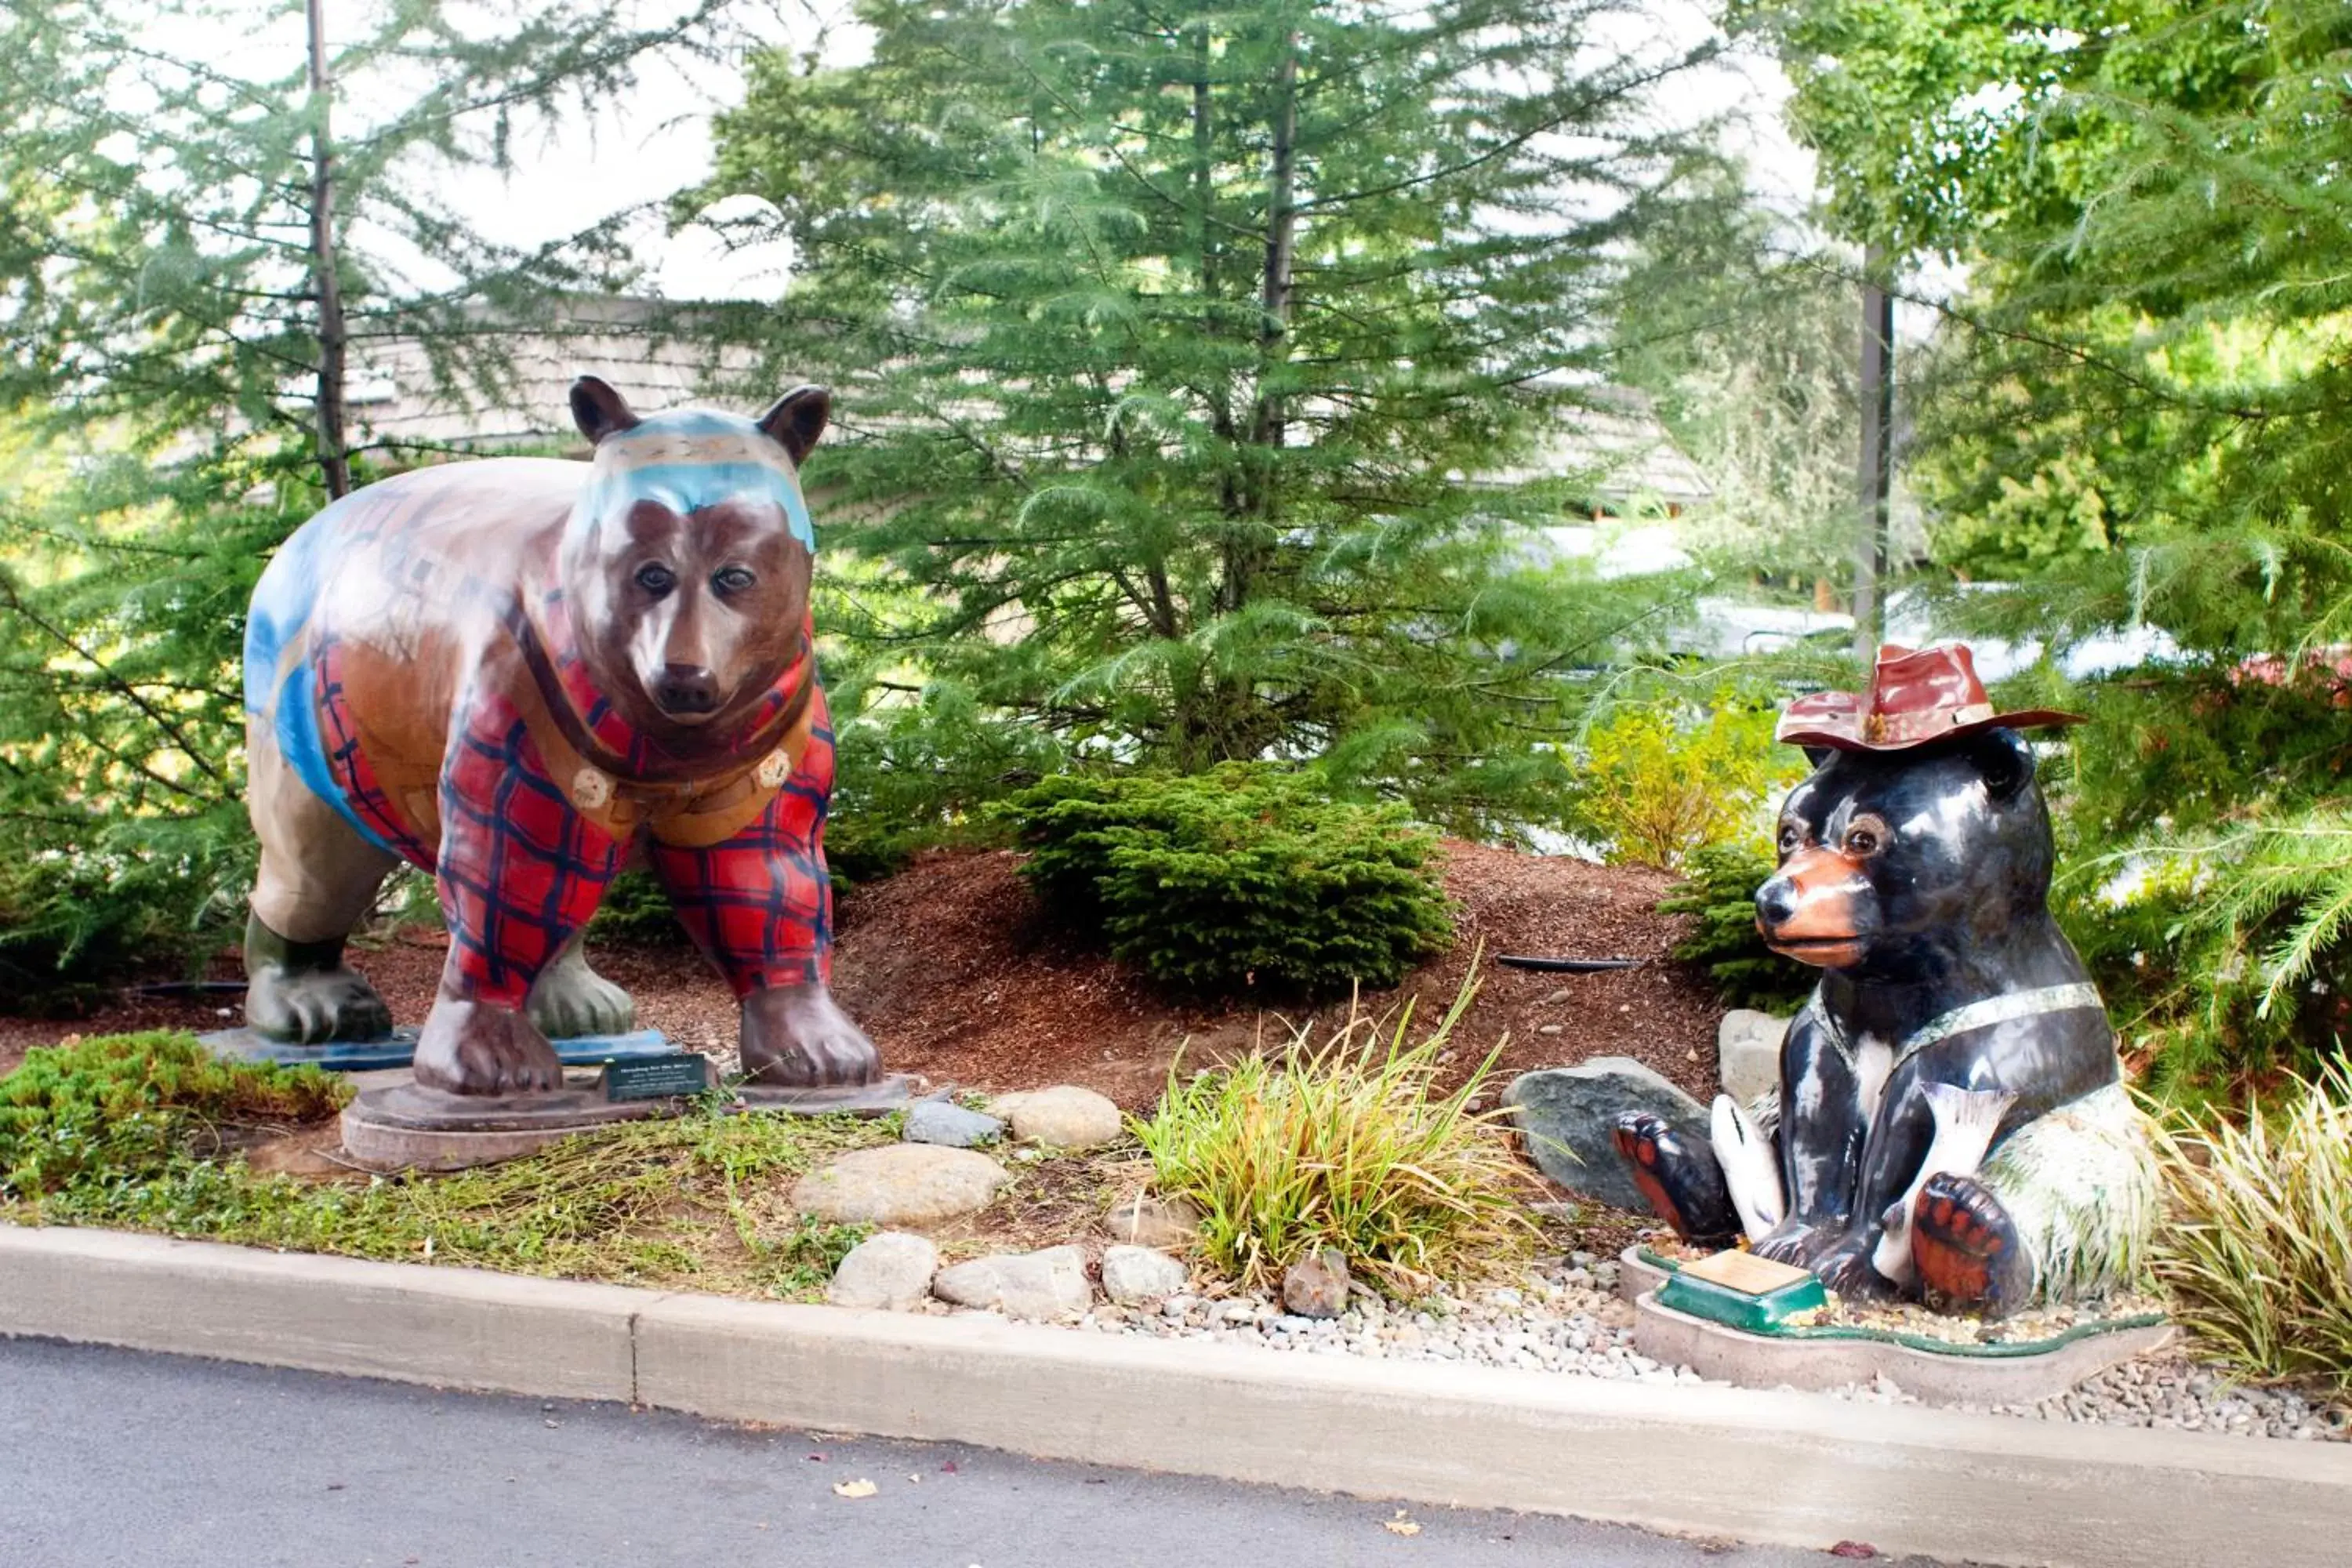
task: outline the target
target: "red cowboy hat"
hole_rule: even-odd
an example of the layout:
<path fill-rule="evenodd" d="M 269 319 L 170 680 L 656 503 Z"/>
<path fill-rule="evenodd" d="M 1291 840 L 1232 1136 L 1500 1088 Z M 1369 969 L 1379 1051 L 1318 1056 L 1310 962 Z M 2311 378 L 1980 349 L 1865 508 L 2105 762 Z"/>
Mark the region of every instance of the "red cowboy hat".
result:
<path fill-rule="evenodd" d="M 1973 667 L 1972 654 L 1964 644 L 1913 651 L 1895 645 L 1881 645 L 1868 692 L 1820 692 L 1799 697 L 1789 704 L 1778 722 L 1775 739 L 1787 744 L 1849 751 L 1895 751 L 2000 727 L 2013 729 L 2080 723 L 2084 716 L 2046 710 L 1996 713 Z"/>

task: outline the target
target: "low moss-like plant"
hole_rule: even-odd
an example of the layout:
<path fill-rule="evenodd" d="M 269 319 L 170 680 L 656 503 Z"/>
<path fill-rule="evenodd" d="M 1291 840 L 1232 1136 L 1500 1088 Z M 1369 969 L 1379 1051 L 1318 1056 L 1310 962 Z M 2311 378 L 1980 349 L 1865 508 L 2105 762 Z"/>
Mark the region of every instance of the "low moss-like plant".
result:
<path fill-rule="evenodd" d="M 2158 1128 L 2158 1146 L 2170 1204 L 2153 1251 L 2154 1276 L 2169 1290 L 2179 1321 L 2237 1373 L 2257 1380 L 2312 1379 L 2325 1383 L 2340 1395 L 2352 1394 L 2352 1068 L 2338 1060 L 2313 1081 L 2300 1081 L 2286 1103 L 2269 1118 L 2252 1106 L 2242 1121 L 2177 1112 Z"/>
<path fill-rule="evenodd" d="M 1048 779 L 1015 796 L 1003 807 L 1030 855 L 1023 868 L 1052 911 L 1067 923 L 1101 932 L 1114 956 L 1170 984 L 1213 994 L 1259 990 L 1343 994 L 1350 985 L 1389 986 L 1451 939 L 1451 911 L 1434 865 L 1435 837 L 1395 806 L 1334 799 L 1319 775 L 1235 763 L 1199 775 L 1065 775 Z"/>
<path fill-rule="evenodd" d="M 888 1137 L 881 1122 L 725 1114 L 719 1096 L 691 1113 L 595 1131 L 523 1159 L 462 1173 L 321 1184 L 257 1174 L 211 1136 L 239 1123 L 300 1123 L 330 1115 L 348 1095 L 343 1084 L 316 1071 L 216 1062 L 186 1035 L 115 1037 L 30 1054 L 26 1067 L 0 1084 L 0 1217 L 24 1223 L 93 1225 L 287 1249 L 489 1268 L 509 1272 L 791 1296 L 819 1289 L 864 1230 L 806 1218 L 789 1204 L 791 1182 L 824 1155 Z"/>
<path fill-rule="evenodd" d="M 1151 1160 L 1158 1191 L 1192 1201 L 1202 1214 L 1199 1244 L 1211 1265 L 1251 1286 L 1271 1285 L 1287 1266 L 1325 1247 L 1338 1247 L 1354 1269 L 1393 1293 L 1408 1295 L 1525 1252 L 1534 1234 L 1525 1208 L 1526 1174 L 1490 1111 L 1474 1111 L 1496 1060 L 1494 1052 L 1451 1093 L 1438 1085 L 1439 1061 L 1476 988 L 1467 982 L 1437 1027 L 1412 1042 L 1410 1004 L 1390 1026 L 1354 1011 L 1319 1047 L 1302 1027 L 1277 1057 L 1251 1056 L 1231 1067 L 1171 1079 L 1156 1111 L 1133 1126 Z"/>
<path fill-rule="evenodd" d="M 29 1051 L 21 1067 L 0 1081 L 0 1195 L 32 1197 L 59 1190 L 88 1175 L 116 1181 L 143 1179 L 205 1139 L 216 1143 L 224 1128 L 318 1121 L 335 1113 L 350 1096 L 347 1085 L 314 1068 L 228 1061 L 216 1057 L 185 1033 L 154 1032 L 98 1037 Z"/>

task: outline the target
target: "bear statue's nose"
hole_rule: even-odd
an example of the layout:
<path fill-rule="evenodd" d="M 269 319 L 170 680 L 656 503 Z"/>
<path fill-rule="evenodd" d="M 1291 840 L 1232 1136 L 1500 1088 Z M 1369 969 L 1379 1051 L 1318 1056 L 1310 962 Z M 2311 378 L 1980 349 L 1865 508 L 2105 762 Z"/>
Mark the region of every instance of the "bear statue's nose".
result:
<path fill-rule="evenodd" d="M 717 683 L 712 671 L 706 667 L 674 664 L 667 664 L 654 691 L 656 702 L 666 711 L 675 713 L 708 713 L 717 706 Z"/>
<path fill-rule="evenodd" d="M 1784 924 L 1793 917 L 1797 909 L 1797 891 L 1794 883 L 1787 877 L 1777 876 L 1768 880 L 1759 890 L 1755 899 L 1759 922 L 1769 930 Z"/>

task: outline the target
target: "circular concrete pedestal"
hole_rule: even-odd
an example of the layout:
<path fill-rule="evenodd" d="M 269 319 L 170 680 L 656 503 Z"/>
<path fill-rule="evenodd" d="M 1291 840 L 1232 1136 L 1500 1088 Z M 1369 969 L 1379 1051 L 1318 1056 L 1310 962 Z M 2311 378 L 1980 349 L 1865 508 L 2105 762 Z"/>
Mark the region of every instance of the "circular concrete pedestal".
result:
<path fill-rule="evenodd" d="M 913 1099 L 913 1081 L 906 1075 L 890 1075 L 871 1084 L 814 1088 L 789 1088 L 746 1082 L 736 1086 L 733 1091 L 739 1107 L 745 1111 L 810 1115 L 838 1114 L 877 1116 L 906 1109 Z"/>
<path fill-rule="evenodd" d="M 602 1126 L 650 1117 L 667 1110 L 671 1102 L 658 1100 L 608 1101 L 596 1088 L 575 1086 L 543 1093 L 505 1096 L 462 1096 L 423 1088 L 411 1082 L 364 1090 L 341 1113 L 341 1138 L 352 1162 L 372 1171 L 454 1171 L 527 1155 L 567 1137 Z"/>

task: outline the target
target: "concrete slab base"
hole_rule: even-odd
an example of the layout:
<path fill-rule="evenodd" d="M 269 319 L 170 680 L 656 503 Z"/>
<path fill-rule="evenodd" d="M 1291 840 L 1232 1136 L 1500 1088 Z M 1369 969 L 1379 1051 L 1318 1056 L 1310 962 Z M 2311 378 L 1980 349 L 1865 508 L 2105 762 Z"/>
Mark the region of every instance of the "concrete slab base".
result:
<path fill-rule="evenodd" d="M 451 1172 L 521 1157 L 578 1133 L 659 1114 L 670 1107 L 667 1100 L 608 1101 L 592 1082 L 539 1094 L 503 1096 L 460 1096 L 424 1088 L 409 1081 L 362 1090 L 341 1114 L 342 1143 L 352 1163 L 371 1171 Z"/>
<path fill-rule="evenodd" d="M 1670 1365 L 1688 1365 L 1703 1376 L 1750 1388 L 1790 1388 L 1818 1391 L 1873 1383 L 1883 1375 L 1905 1392 L 1941 1404 L 2028 1405 L 2056 1396 L 2115 1365 L 2164 1347 L 2175 1335 L 2170 1324 L 2103 1330 L 2024 1353 L 1994 1355 L 1934 1351 L 1877 1339 L 1820 1339 L 1750 1333 L 1689 1315 L 1660 1304 L 1654 1293 L 1645 1293 L 1635 1302 L 1634 1345 L 1643 1354 Z"/>

